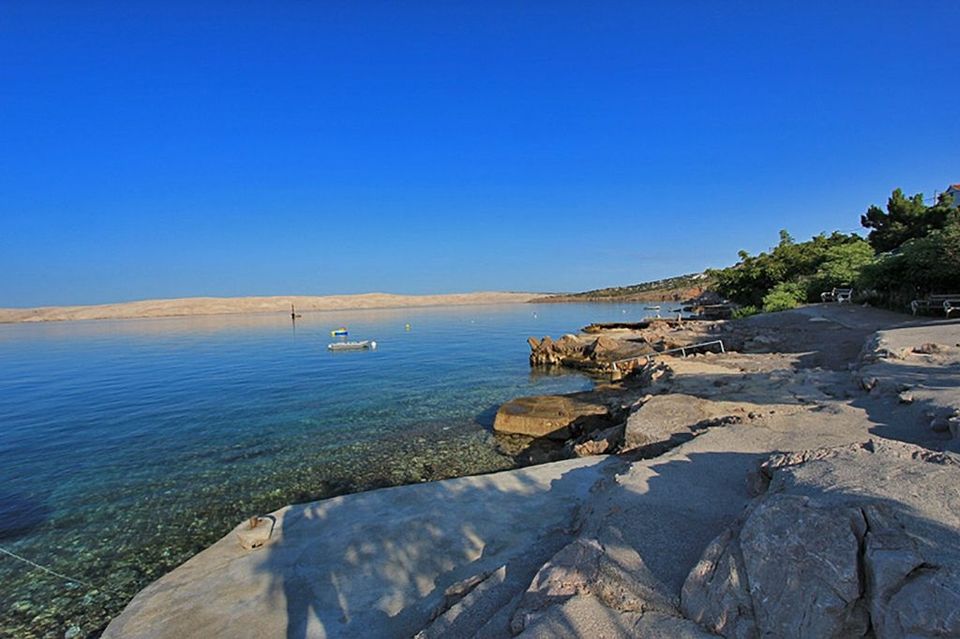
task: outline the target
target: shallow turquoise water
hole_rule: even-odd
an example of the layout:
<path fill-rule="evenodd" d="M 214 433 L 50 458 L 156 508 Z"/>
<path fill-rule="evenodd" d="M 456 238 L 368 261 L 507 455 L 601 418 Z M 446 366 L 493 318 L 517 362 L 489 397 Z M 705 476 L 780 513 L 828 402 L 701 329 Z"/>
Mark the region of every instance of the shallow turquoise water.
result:
<path fill-rule="evenodd" d="M 488 429 L 497 404 L 520 395 L 566 392 L 590 387 L 590 380 L 578 374 L 547 375 L 530 372 L 526 336 L 569 333 L 589 322 L 638 319 L 646 313 L 641 305 L 557 304 L 305 313 L 294 328 L 284 314 L 0 326 L 0 546 L 99 587 L 64 582 L 0 554 L 0 636 L 56 636 L 75 626 L 83 637 L 98 632 L 137 590 L 226 533 L 242 518 L 286 504 L 369 488 L 510 468 L 515 462 L 498 451 Z M 376 339 L 380 348 L 371 352 L 329 353 L 329 330 L 342 324 L 349 326 L 351 339 Z"/>

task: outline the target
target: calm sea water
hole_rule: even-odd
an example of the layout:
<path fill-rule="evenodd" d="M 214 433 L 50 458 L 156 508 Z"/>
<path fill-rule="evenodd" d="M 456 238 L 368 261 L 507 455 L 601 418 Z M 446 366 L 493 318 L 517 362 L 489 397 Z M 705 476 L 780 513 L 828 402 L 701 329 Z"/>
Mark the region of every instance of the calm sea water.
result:
<path fill-rule="evenodd" d="M 88 583 L 70 583 L 0 554 L 0 636 L 94 636 L 136 591 L 228 532 L 241 519 L 291 503 L 375 487 L 512 468 L 515 461 L 498 451 L 489 429 L 497 405 L 519 395 L 558 393 L 590 388 L 591 380 L 578 374 L 546 375 L 530 372 L 526 336 L 569 333 L 589 322 L 638 319 L 648 312 L 640 305 L 562 304 L 489 306 L 307 313 L 292 327 L 289 315 L 266 315 L 14 325 L 0 325 L 0 547 Z M 331 328 L 347 324 L 351 339 L 375 338 L 380 348 L 371 352 L 328 353 Z"/>

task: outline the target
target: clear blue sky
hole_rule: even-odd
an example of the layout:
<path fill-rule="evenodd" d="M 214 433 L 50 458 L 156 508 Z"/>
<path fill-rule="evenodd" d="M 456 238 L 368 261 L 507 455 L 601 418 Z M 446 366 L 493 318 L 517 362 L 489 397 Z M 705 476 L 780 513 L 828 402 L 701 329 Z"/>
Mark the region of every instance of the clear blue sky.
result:
<path fill-rule="evenodd" d="M 266 2 L 262 3 L 12 1 L 0 3 L 0 306 L 89 303 L 173 296 L 368 292 L 420 293 L 483 290 L 576 290 L 631 283 L 733 263 L 738 249 L 765 250 L 784 226 L 800 239 L 824 230 L 857 228 L 859 214 L 898 187 L 927 194 L 960 180 L 960 2 L 660 2 Z"/>

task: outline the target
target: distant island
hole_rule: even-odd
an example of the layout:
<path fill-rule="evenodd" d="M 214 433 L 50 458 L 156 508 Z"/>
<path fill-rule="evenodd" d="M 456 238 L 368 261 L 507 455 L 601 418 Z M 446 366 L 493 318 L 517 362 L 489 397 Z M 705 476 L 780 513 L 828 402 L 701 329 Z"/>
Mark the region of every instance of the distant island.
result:
<path fill-rule="evenodd" d="M 382 293 L 328 296 L 203 297 L 150 300 L 98 305 L 72 306 L 55 306 L 32 308 L 0 308 L 0 323 L 39 322 L 108 319 L 126 319 L 281 312 L 290 313 L 292 304 L 298 311 L 320 311 L 462 305 L 472 305 L 528 302 L 541 298 L 542 294 L 502 292 L 476 292 L 472 293 L 429 295 L 401 295 Z"/>

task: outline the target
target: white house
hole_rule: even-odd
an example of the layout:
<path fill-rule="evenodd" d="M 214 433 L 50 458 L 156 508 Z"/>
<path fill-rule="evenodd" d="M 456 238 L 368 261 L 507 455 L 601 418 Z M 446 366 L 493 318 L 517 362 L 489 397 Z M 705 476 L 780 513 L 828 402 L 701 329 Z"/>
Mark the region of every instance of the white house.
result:
<path fill-rule="evenodd" d="M 953 199 L 953 206 L 960 206 L 960 184 L 952 184 L 944 191 L 948 194 L 952 195 Z"/>

